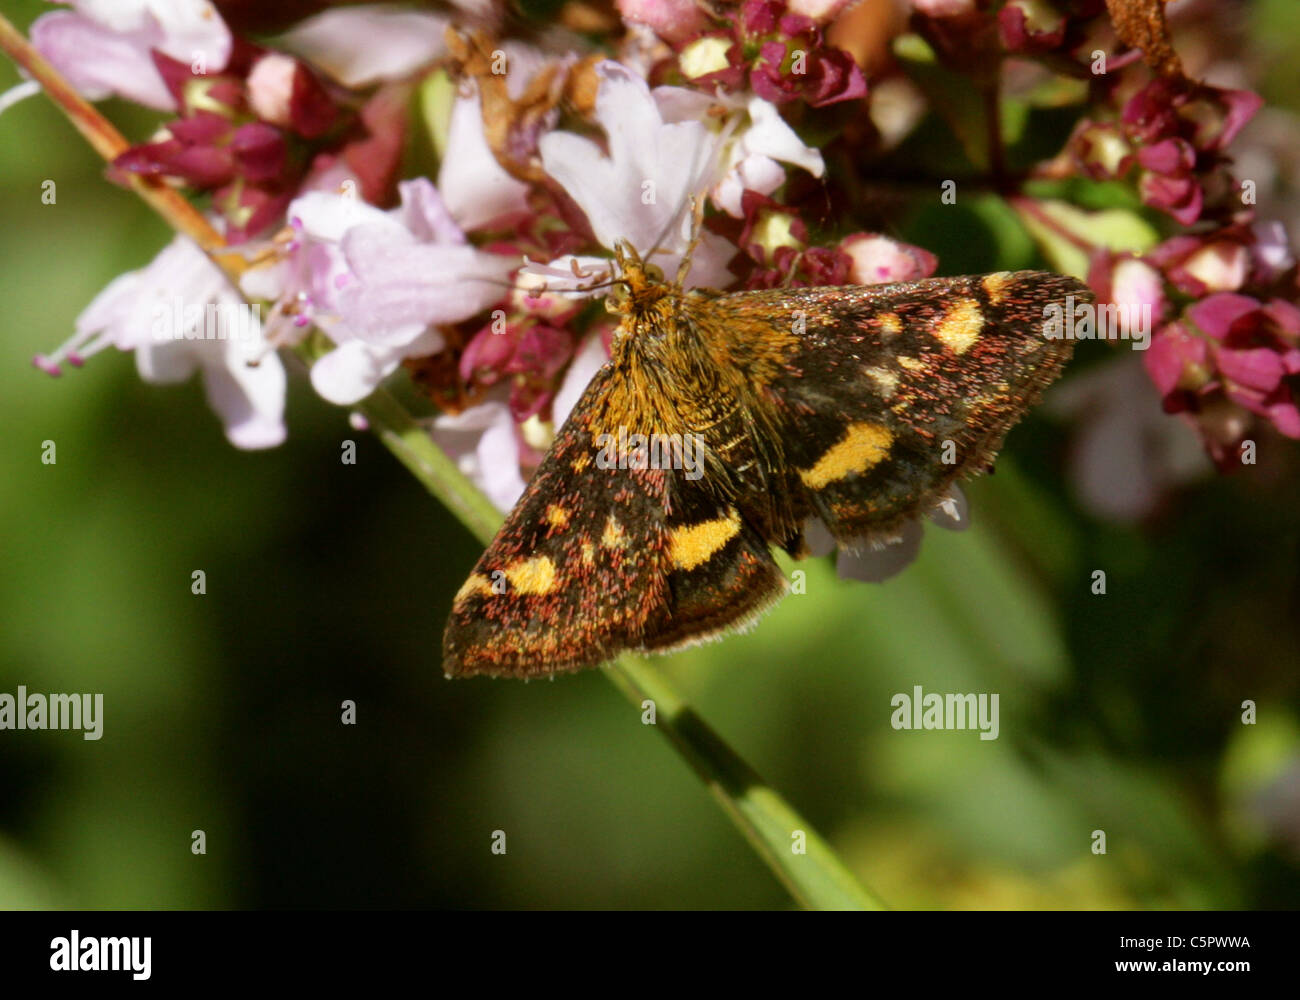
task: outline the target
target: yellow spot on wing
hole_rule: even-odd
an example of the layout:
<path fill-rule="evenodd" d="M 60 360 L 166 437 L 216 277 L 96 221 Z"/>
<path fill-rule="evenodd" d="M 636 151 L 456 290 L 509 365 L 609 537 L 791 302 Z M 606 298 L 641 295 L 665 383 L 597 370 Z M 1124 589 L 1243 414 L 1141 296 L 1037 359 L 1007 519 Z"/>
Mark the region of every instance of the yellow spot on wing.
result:
<path fill-rule="evenodd" d="M 891 312 L 882 314 L 878 320 L 880 330 L 887 334 L 896 334 L 902 331 L 902 322 L 900 318 L 897 314 Z"/>
<path fill-rule="evenodd" d="M 896 391 L 899 380 L 897 373 L 880 367 L 866 367 L 863 372 L 877 385 L 886 400 Z"/>
<path fill-rule="evenodd" d="M 833 482 L 839 481 L 851 475 L 863 473 L 879 463 L 888 453 L 893 441 L 893 434 L 883 425 L 864 422 L 851 424 L 840 441 L 826 451 L 811 469 L 800 470 L 799 474 L 805 485 L 813 489 L 821 489 Z"/>
<path fill-rule="evenodd" d="M 607 548 L 622 549 L 627 546 L 627 539 L 622 525 L 611 515 L 607 520 L 601 540 L 602 544 Z"/>
<path fill-rule="evenodd" d="M 943 316 L 934 332 L 934 337 L 957 354 L 962 354 L 972 346 L 978 339 L 984 320 L 979 304 L 975 299 L 967 298 L 959 301 Z"/>
<path fill-rule="evenodd" d="M 554 562 L 548 557 L 540 556 L 530 559 L 517 561 L 506 567 L 504 572 L 512 590 L 524 594 L 547 594 L 555 587 L 556 569 Z"/>
<path fill-rule="evenodd" d="M 581 544 L 580 552 L 582 564 L 586 567 L 591 567 L 594 563 L 595 550 L 593 545 L 588 541 L 584 540 Z"/>
<path fill-rule="evenodd" d="M 897 363 L 906 370 L 913 371 L 918 371 L 923 370 L 927 367 L 926 363 L 916 358 L 901 355 L 896 358 Z"/>
<path fill-rule="evenodd" d="M 989 274 L 984 278 L 982 284 L 991 304 L 998 305 L 1003 299 L 1006 287 L 1011 281 L 1013 272 L 1001 271 Z"/>
<path fill-rule="evenodd" d="M 690 570 L 705 563 L 739 533 L 742 521 L 738 510 L 733 507 L 726 516 L 712 520 L 673 528 L 670 538 L 670 558 L 674 566 L 680 569 Z"/>
<path fill-rule="evenodd" d="M 456 594 L 453 603 L 458 604 L 473 594 L 478 593 L 488 597 L 493 595 L 492 583 L 484 576 L 477 573 L 472 573 Z"/>
<path fill-rule="evenodd" d="M 547 523 L 556 528 L 561 530 L 568 527 L 569 522 L 569 514 L 567 510 L 561 506 L 556 504 L 551 504 L 546 508 L 545 515 Z"/>

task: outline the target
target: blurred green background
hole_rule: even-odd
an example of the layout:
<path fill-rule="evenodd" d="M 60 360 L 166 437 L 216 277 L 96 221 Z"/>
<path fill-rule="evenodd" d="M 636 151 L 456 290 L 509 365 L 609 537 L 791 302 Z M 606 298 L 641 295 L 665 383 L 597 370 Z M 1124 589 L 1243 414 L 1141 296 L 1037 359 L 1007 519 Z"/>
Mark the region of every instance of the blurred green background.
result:
<path fill-rule="evenodd" d="M 104 739 L 91 743 L 70 732 L 0 732 L 0 907 L 785 907 L 791 902 L 668 745 L 598 672 L 537 684 L 442 679 L 439 638 L 451 601 L 480 547 L 386 452 L 292 374 L 287 445 L 251 454 L 229 447 L 198 386 L 145 386 L 129 357 L 110 350 L 57 381 L 30 368 L 30 357 L 65 340 L 78 313 L 113 276 L 146 263 L 170 236 L 162 223 L 128 193 L 102 180 L 102 165 L 48 102 L 35 98 L 0 117 L 0 302 L 4 302 L 0 454 L 0 689 L 104 693 Z M 1300 446 L 1267 438 L 1256 469 L 1188 485 L 1140 526 L 1109 525 L 1079 508 L 1063 470 L 1077 427 L 1035 413 L 1012 437 L 995 474 L 969 487 L 975 525 L 964 535 L 928 529 L 920 561 L 883 587 L 838 581 L 828 562 L 809 564 L 807 594 L 790 597 L 753 632 L 658 662 L 729 742 L 822 831 L 862 879 L 895 907 L 1290 907 L 1300 901 L 1300 586 Z M 1028 240 L 999 232 L 978 206 L 937 226 L 918 216 L 900 230 L 939 254 L 943 273 L 1041 263 Z M 892 730 L 890 697 L 917 685 L 928 691 L 1000 693 L 1001 736 Z M 1269 101 L 1295 104 L 1292 48 L 1259 50 Z M 104 111 L 135 139 L 147 135 L 151 119 L 112 101 Z M 1285 3 L 1241 8 L 1261 38 Z M 340 441 L 358 440 L 358 464 L 340 464 Z M 42 4 L 5 4 L 23 26 Z M 357 701 L 358 725 L 340 725 L 342 700 Z M 1258 724 L 1241 724 L 1242 700 L 1258 702 Z M 193 570 L 207 572 L 207 596 L 190 594 Z M 1091 572 L 1107 571 L 1107 595 L 1091 594 Z M 40 203 L 43 180 L 57 181 L 57 205 Z M 57 465 L 40 463 L 44 440 L 57 442 Z M 194 829 L 206 831 L 207 855 L 190 852 Z M 507 831 L 507 855 L 489 850 L 496 829 Z M 1097 829 L 1106 831 L 1108 854 L 1090 852 Z M 4 64 L 0 88 L 18 79 Z"/>

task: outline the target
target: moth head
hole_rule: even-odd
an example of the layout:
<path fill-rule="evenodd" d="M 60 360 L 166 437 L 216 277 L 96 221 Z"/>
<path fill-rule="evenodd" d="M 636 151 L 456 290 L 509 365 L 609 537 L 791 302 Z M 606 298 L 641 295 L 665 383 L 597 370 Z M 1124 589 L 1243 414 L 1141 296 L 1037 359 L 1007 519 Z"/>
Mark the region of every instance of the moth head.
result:
<path fill-rule="evenodd" d="M 629 242 L 621 241 L 615 246 L 615 261 L 620 275 L 614 279 L 605 301 L 606 308 L 609 312 L 617 314 L 627 313 L 634 302 L 642 302 L 649 298 L 659 298 L 665 281 L 664 271 L 658 265 L 642 259 L 638 251 Z"/>

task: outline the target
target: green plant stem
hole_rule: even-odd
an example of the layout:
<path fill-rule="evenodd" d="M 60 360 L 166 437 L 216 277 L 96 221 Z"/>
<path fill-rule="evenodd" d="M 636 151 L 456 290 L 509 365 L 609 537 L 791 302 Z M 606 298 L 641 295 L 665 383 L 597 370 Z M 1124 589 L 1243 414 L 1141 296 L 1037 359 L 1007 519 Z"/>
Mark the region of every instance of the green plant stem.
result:
<path fill-rule="evenodd" d="M 657 727 L 705 782 L 746 839 L 801 906 L 816 909 L 882 909 L 883 905 L 861 886 L 814 829 L 698 716 L 664 678 L 638 657 L 625 656 L 603 671 L 640 713 L 644 701 L 654 701 Z M 485 545 L 492 539 L 503 518 L 401 404 L 381 387 L 358 406 L 388 450 Z M 121 136 L 0 14 L 0 48 L 31 75 L 101 156 L 110 161 L 128 146 Z M 220 254 L 225 241 L 187 200 L 163 184 L 133 179 L 132 187 L 177 231 L 192 237 L 235 286 L 246 263 L 236 255 Z M 298 355 L 309 364 L 321 353 L 314 338 L 298 346 Z M 794 852 L 802 834 L 803 854 Z"/>
<path fill-rule="evenodd" d="M 883 904 L 859 884 L 820 835 L 697 714 L 662 675 L 639 657 L 626 654 L 603 669 L 605 674 L 640 713 L 646 701 L 654 702 L 656 726 L 705 783 L 749 843 L 801 906 L 811 909 L 883 909 Z M 361 404 L 360 409 L 385 445 L 431 493 L 449 507 L 484 545 L 492 541 L 502 516 L 393 397 L 382 387 Z M 796 834 L 802 834 L 803 854 L 795 854 Z"/>

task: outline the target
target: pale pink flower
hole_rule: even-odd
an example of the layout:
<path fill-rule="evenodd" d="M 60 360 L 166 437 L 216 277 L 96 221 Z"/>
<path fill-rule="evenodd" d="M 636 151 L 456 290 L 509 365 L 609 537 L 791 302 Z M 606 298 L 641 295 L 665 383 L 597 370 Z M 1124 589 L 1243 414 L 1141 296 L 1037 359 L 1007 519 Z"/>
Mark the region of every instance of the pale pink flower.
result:
<path fill-rule="evenodd" d="M 1047 409 L 1069 419 L 1077 429 L 1071 442 L 1069 464 L 1070 480 L 1082 506 L 1097 516 L 1121 522 L 1138 521 L 1154 512 L 1162 499 L 1177 486 L 1213 471 L 1195 434 L 1182 421 L 1172 420 L 1163 410 L 1139 358 L 1127 352 L 1123 356 L 1103 362 L 1056 387 L 1047 397 Z"/>
<path fill-rule="evenodd" d="M 175 110 L 177 105 L 150 56 L 155 49 L 204 73 L 215 73 L 225 68 L 233 40 L 213 3 L 200 0 L 74 0 L 71 10 L 60 10 L 42 15 L 31 25 L 32 44 L 89 100 L 99 100 L 115 95 L 158 110 Z"/>
<path fill-rule="evenodd" d="M 453 106 L 447 140 L 447 151 L 440 168 L 437 185 L 458 224 L 466 230 L 505 225 L 529 212 L 527 198 L 528 186 L 514 178 L 501 167 L 490 149 L 484 134 L 480 98 L 476 84 L 470 82 L 458 96 Z"/>
<path fill-rule="evenodd" d="M 365 397 L 406 358 L 436 353 L 444 344 L 436 325 L 463 321 L 506 297 L 509 274 L 518 266 L 518 258 L 483 252 L 469 244 L 433 185 L 425 178 L 399 184 L 402 206 L 384 213 L 349 193 L 311 192 L 295 200 L 289 208 L 290 223 L 301 234 L 284 259 L 272 271 L 250 271 L 243 283 L 248 294 L 276 300 L 278 313 L 294 316 L 297 324 L 316 323 L 338 346 L 312 366 L 312 384 L 323 397 L 345 406 Z"/>
<path fill-rule="evenodd" d="M 525 484 L 520 468 L 521 452 L 523 445 L 520 431 L 504 398 L 494 398 L 469 408 L 458 414 L 440 414 L 431 421 L 429 428 L 434 441 L 456 462 L 459 469 L 481 489 L 498 509 L 504 512 L 510 510 L 523 492 Z"/>
<path fill-rule="evenodd" d="M 824 164 L 820 151 L 804 144 L 795 131 L 787 124 L 774 104 L 758 96 L 712 96 L 698 91 L 672 87 L 658 87 L 652 93 L 665 122 L 717 121 L 718 141 L 722 144 L 717 171 L 720 176 L 710 191 L 713 202 L 734 218 L 743 218 L 742 195 L 746 189 L 768 196 L 785 182 L 786 174 L 781 162 L 800 167 L 816 177 L 824 175 Z M 720 109 L 727 113 L 723 119 L 711 118 L 710 111 Z"/>
<path fill-rule="evenodd" d="M 698 121 L 666 122 L 646 83 L 621 64 L 605 60 L 596 70 L 601 82 L 597 93 L 595 116 L 608 137 L 608 157 L 592 140 L 562 130 L 544 135 L 539 143 L 543 167 L 584 211 L 599 244 L 610 249 L 625 239 L 645 255 L 656 249 L 653 259 L 668 275 L 674 273 L 686 247 L 689 199 L 710 188 L 716 175 L 718 142 L 707 127 Z M 736 248 L 707 232 L 694 256 L 693 282 L 700 285 L 724 285 L 733 279 L 725 267 Z"/>
<path fill-rule="evenodd" d="M 445 32 L 450 22 L 445 16 L 380 5 L 328 9 L 301 22 L 278 39 L 281 47 L 301 57 L 317 69 L 349 88 L 361 88 L 387 80 L 404 79 L 446 55 Z"/>
<path fill-rule="evenodd" d="M 299 71 L 299 63 L 293 58 L 277 52 L 272 52 L 261 57 L 254 64 L 246 80 L 248 100 L 253 110 L 262 121 L 284 127 L 291 126 L 291 108 L 295 79 Z"/>
<path fill-rule="evenodd" d="M 683 41 L 704 30 L 709 22 L 696 0 L 618 0 L 617 6 L 626 21 L 645 25 L 653 30 L 658 36 L 671 43 Z"/>
<path fill-rule="evenodd" d="M 238 333 L 225 327 L 226 312 L 206 306 L 247 309 L 247 304 L 214 263 L 187 237 L 177 236 L 144 268 L 118 276 L 91 302 L 76 320 L 76 334 L 52 355 L 35 358 L 37 366 L 56 376 L 63 361 L 80 366 L 86 358 L 109 346 L 135 353 L 138 372 L 147 381 L 157 383 L 181 382 L 200 371 L 209 401 L 223 421 L 228 439 L 238 448 L 255 449 L 276 446 L 286 437 L 283 419 L 286 379 L 282 362 L 262 337 L 261 324 L 251 317 Z M 219 320 L 220 329 L 173 328 L 172 314 L 182 313 L 192 328 L 197 318 L 211 316 Z M 170 336 L 157 339 L 161 318 Z"/>

